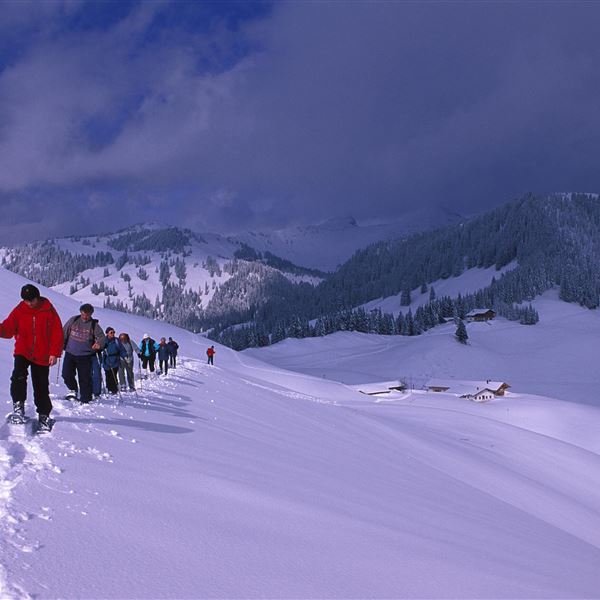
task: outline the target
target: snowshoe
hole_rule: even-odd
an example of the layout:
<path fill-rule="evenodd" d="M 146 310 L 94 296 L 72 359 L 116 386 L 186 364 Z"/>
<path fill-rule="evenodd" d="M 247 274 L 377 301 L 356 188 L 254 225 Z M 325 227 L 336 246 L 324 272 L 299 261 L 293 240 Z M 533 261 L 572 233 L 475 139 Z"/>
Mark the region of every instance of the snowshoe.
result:
<path fill-rule="evenodd" d="M 12 425 L 25 425 L 29 422 L 29 417 L 16 413 L 10 413 L 7 417 L 6 422 Z"/>
<path fill-rule="evenodd" d="M 75 391 L 70 391 L 65 395 L 65 399 L 68 400 L 75 400 L 75 401 L 79 400 L 79 397 L 77 392 Z"/>
<path fill-rule="evenodd" d="M 27 422 L 29 419 L 25 415 L 24 409 L 24 405 L 18 402 L 13 403 L 13 412 L 7 416 L 7 422 L 11 424 L 16 424 L 16 425 L 28 423 Z"/>

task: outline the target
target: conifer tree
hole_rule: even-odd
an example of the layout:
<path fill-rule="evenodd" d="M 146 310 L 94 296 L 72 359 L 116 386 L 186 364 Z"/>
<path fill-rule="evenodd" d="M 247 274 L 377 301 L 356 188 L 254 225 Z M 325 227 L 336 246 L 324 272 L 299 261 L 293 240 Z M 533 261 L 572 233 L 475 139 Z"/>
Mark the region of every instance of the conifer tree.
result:
<path fill-rule="evenodd" d="M 411 303 L 411 292 L 410 288 L 406 286 L 402 289 L 400 301 L 400 305 L 403 306 L 409 306 Z"/>
<path fill-rule="evenodd" d="M 468 336 L 467 330 L 463 320 L 459 320 L 455 334 L 456 340 L 463 344 L 467 344 Z"/>

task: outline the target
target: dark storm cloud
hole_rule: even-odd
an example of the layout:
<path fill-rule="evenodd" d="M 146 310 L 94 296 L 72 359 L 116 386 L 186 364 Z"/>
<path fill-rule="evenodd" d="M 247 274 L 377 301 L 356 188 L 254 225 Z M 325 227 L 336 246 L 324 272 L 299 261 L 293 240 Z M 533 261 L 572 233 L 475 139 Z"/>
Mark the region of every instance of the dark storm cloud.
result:
<path fill-rule="evenodd" d="M 479 211 L 529 191 L 600 191 L 596 156 L 600 148 L 600 127 L 596 99 L 600 86 L 600 51 L 595 37 L 600 7 L 594 3 L 499 3 L 285 2 L 273 4 L 131 3 L 117 16 L 103 18 L 102 4 L 50 3 L 41 28 L 39 15 L 28 6 L 0 25 L 0 31 L 26 31 L 0 59 L 0 203 L 9 223 L 28 231 L 22 207 L 46 201 L 48 234 L 72 232 L 71 213 L 84 209 L 95 213 L 97 227 L 119 226 L 141 220 L 163 220 L 220 229 L 279 225 L 351 213 L 360 218 L 395 217 L 416 207 L 441 205 L 465 212 Z M 30 231 L 43 230 L 44 224 L 30 224 Z"/>

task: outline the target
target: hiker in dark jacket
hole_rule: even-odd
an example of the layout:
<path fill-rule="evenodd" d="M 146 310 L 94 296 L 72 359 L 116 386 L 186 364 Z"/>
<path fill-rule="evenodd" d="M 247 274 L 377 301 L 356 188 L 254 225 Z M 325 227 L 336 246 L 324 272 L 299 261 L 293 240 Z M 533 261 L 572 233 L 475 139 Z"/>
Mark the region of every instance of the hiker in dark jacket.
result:
<path fill-rule="evenodd" d="M 159 373 L 162 374 L 167 375 L 171 353 L 169 346 L 166 342 L 166 340 L 163 336 L 158 344 L 155 346 L 159 361 Z"/>
<path fill-rule="evenodd" d="M 106 330 L 106 341 L 103 353 L 103 366 L 105 373 L 106 385 L 109 393 L 114 394 L 118 393 L 118 371 L 121 363 L 121 359 L 125 358 L 127 354 L 120 342 L 115 336 L 115 329 L 109 326 Z"/>
<path fill-rule="evenodd" d="M 142 367 L 146 372 L 145 378 L 147 375 L 147 368 L 149 367 L 150 372 L 154 372 L 155 368 L 156 348 L 155 350 L 156 342 L 146 333 L 145 333 L 139 347 L 139 357 L 142 363 Z"/>
<path fill-rule="evenodd" d="M 170 365 L 172 368 L 176 368 L 176 362 L 178 351 L 179 346 L 177 342 L 175 341 L 170 337 L 169 336 L 169 340 L 167 344 L 169 346 L 170 352 Z"/>
<path fill-rule="evenodd" d="M 92 381 L 91 377 L 92 361 L 95 357 L 95 352 L 104 348 L 105 336 L 97 320 L 92 318 L 94 307 L 89 304 L 85 304 L 80 307 L 80 314 L 70 318 L 64 326 L 63 333 L 65 352 L 62 374 L 65 384 L 70 391 L 68 398 L 78 399 L 83 403 L 89 403 L 92 398 Z"/>

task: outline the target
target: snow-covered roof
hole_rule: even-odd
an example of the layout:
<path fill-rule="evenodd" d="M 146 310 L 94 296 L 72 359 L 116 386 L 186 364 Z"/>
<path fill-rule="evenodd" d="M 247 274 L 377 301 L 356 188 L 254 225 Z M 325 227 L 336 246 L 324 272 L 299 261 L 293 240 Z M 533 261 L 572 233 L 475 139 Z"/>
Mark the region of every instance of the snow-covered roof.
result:
<path fill-rule="evenodd" d="M 479 314 L 490 312 L 496 312 L 492 310 L 494 309 L 488 308 L 475 308 L 470 311 L 467 315 L 468 316 L 473 316 Z"/>
<path fill-rule="evenodd" d="M 371 395 L 381 393 L 388 393 L 394 389 L 401 387 L 406 387 L 403 383 L 398 380 L 393 380 L 391 381 L 368 383 L 348 386 L 360 392 Z"/>
<path fill-rule="evenodd" d="M 477 380 L 473 381 L 467 380 L 454 380 L 432 379 L 426 383 L 426 388 L 448 388 L 446 392 L 460 396 L 469 395 L 474 395 L 483 390 L 487 389 L 493 392 L 497 391 L 502 387 L 510 387 L 506 382 L 487 380 Z"/>

